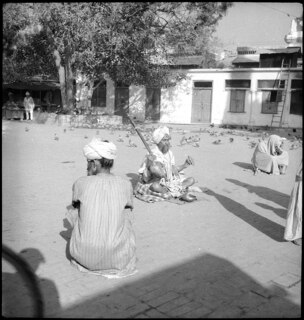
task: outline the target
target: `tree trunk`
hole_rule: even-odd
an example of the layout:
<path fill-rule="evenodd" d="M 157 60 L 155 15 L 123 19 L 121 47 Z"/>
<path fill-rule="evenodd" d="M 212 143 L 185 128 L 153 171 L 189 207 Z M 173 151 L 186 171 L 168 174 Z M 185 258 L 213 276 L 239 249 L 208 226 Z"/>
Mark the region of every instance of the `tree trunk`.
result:
<path fill-rule="evenodd" d="M 67 104 L 66 85 L 65 76 L 65 70 L 63 66 L 61 64 L 61 58 L 59 52 L 56 50 L 54 50 L 53 54 L 55 59 L 55 63 L 58 71 L 60 85 L 61 95 L 62 105 L 64 109 Z"/>
<path fill-rule="evenodd" d="M 88 110 L 90 110 L 91 112 L 92 107 L 91 105 L 93 93 L 94 91 L 94 81 L 92 80 L 89 81 L 87 100 L 88 98 L 87 105 Z"/>
<path fill-rule="evenodd" d="M 67 103 L 66 110 L 68 111 L 72 111 L 74 108 L 74 96 L 73 73 L 72 71 L 70 58 L 68 57 L 66 60 L 65 64 L 66 80 L 65 78 L 66 84 L 66 91 Z"/>

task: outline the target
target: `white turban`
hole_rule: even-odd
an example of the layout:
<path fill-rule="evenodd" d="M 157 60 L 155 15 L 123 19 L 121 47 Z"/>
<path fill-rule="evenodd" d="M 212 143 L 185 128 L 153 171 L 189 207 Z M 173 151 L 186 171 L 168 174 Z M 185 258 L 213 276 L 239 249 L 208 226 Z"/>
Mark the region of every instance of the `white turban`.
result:
<path fill-rule="evenodd" d="M 117 154 L 117 149 L 115 145 L 111 142 L 105 142 L 97 138 L 93 138 L 91 142 L 84 147 L 83 150 L 84 155 L 88 160 L 92 160 L 104 158 L 109 159 L 115 159 Z"/>
<path fill-rule="evenodd" d="M 166 126 L 162 126 L 158 128 L 153 132 L 153 134 L 152 135 L 154 143 L 158 144 L 166 134 L 169 135 L 170 133 L 169 134 L 169 130 Z"/>

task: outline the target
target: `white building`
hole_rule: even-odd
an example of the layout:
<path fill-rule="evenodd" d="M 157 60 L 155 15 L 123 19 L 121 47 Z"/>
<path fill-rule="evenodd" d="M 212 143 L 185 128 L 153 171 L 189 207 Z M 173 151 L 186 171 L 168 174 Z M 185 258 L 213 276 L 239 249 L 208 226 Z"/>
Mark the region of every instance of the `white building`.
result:
<path fill-rule="evenodd" d="M 205 123 L 241 125 L 264 126 L 302 128 L 302 112 L 303 108 L 302 89 L 302 70 L 298 68 L 285 69 L 277 68 L 238 68 L 236 69 L 191 69 L 182 71 L 187 75 L 187 80 L 182 80 L 177 86 L 170 88 L 150 88 L 134 86 L 115 88 L 111 80 L 107 81 L 106 92 L 106 106 L 102 111 L 111 114 L 119 114 L 119 107 L 121 103 L 129 108 L 129 114 L 137 119 L 142 121 L 150 119 L 163 123 L 169 123 L 192 124 Z M 282 115 L 281 123 L 275 123 L 273 116 L 275 114 L 278 119 Z"/>

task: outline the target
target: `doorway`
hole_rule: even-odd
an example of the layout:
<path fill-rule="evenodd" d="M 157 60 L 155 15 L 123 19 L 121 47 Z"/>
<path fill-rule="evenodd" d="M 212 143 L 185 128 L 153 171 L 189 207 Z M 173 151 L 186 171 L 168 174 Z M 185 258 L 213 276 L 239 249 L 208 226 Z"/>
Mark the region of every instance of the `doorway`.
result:
<path fill-rule="evenodd" d="M 145 114 L 145 118 L 146 120 L 150 120 L 159 121 L 160 119 L 160 104 L 161 90 L 160 88 L 146 87 L 146 101 Z"/>
<path fill-rule="evenodd" d="M 211 119 L 212 94 L 212 85 L 213 87 L 212 81 L 195 81 L 193 87 L 192 111 L 191 116 L 191 123 L 210 123 Z"/>
<path fill-rule="evenodd" d="M 125 113 L 125 111 L 128 115 L 129 111 L 129 87 L 127 86 L 119 86 L 119 85 L 115 87 L 115 99 L 114 114 L 117 115 L 124 117 L 122 118 L 124 119 L 126 118 Z"/>

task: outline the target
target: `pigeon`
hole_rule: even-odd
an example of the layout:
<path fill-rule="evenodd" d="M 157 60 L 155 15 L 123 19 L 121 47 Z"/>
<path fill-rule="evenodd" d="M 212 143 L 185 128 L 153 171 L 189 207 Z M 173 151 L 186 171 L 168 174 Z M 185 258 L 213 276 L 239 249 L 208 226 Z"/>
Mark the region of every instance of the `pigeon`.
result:
<path fill-rule="evenodd" d="M 199 147 L 200 145 L 196 142 L 192 145 L 195 147 Z"/>
<path fill-rule="evenodd" d="M 249 144 L 250 147 L 253 148 L 257 145 L 257 142 L 253 141 L 250 141 Z"/>
<path fill-rule="evenodd" d="M 25 131 L 28 132 L 29 130 L 28 126 L 27 128 L 26 126 Z"/>
<path fill-rule="evenodd" d="M 86 135 L 83 137 L 86 139 L 89 137 Z"/>
<path fill-rule="evenodd" d="M 214 127 L 214 123 L 213 123 L 209 125 L 211 126 L 210 127 L 214 128 L 212 127 Z"/>
<path fill-rule="evenodd" d="M 293 150 L 299 148 L 300 145 L 299 144 L 297 140 L 296 142 L 292 143 L 291 147 L 290 145 L 290 150 Z"/>
<path fill-rule="evenodd" d="M 64 133 L 66 133 L 66 129 L 64 128 L 63 132 L 64 130 Z"/>
<path fill-rule="evenodd" d="M 54 140 L 59 141 L 59 138 L 55 132 Z"/>
<path fill-rule="evenodd" d="M 180 141 L 180 145 L 182 145 L 188 142 L 187 141 L 187 140 L 185 136 L 184 135 Z"/>
<path fill-rule="evenodd" d="M 229 141 L 232 143 L 234 140 L 234 138 L 230 138 Z"/>
<path fill-rule="evenodd" d="M 120 134 L 117 140 L 119 142 L 124 142 L 123 138 L 122 138 Z"/>
<path fill-rule="evenodd" d="M 221 142 L 221 140 L 219 139 L 215 141 L 214 140 L 213 144 L 220 144 Z"/>
<path fill-rule="evenodd" d="M 137 146 L 130 138 L 129 140 L 129 146 L 132 147 L 137 147 Z"/>

